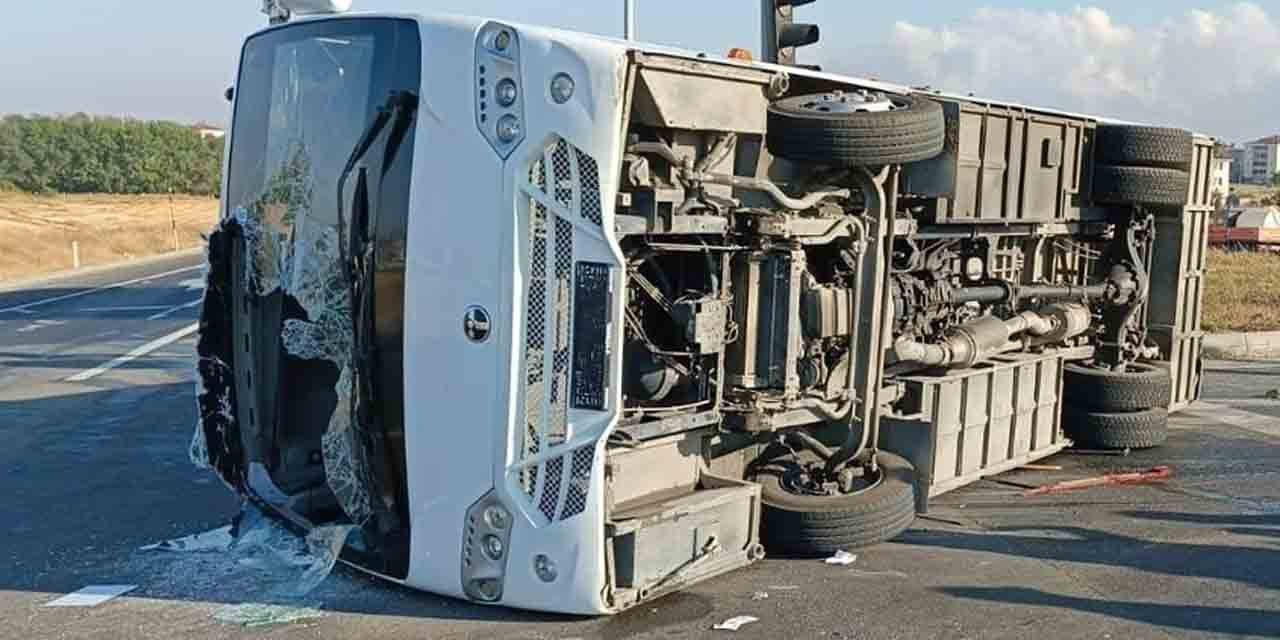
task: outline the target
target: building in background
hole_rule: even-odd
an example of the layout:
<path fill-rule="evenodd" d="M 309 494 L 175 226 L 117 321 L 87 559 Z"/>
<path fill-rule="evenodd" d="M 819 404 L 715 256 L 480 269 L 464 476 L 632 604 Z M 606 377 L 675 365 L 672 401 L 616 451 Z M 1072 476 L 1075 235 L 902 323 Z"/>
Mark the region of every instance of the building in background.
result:
<path fill-rule="evenodd" d="M 1225 155 L 1232 159 L 1230 179 L 1231 183 L 1236 184 L 1243 183 L 1245 178 L 1244 169 L 1247 163 L 1248 157 L 1248 153 L 1247 148 L 1231 145 Z"/>
<path fill-rule="evenodd" d="M 204 139 L 222 139 L 225 135 L 225 129 L 207 123 L 201 122 L 191 126 Z"/>
<path fill-rule="evenodd" d="M 1216 202 L 1224 203 L 1229 194 L 1235 164 L 1231 157 L 1214 157 L 1211 167 L 1211 176 L 1210 191 Z"/>
<path fill-rule="evenodd" d="M 1272 136 L 1245 144 L 1232 150 L 1233 161 L 1238 165 L 1233 182 L 1256 184 L 1271 184 L 1277 173 L 1280 173 L 1280 136 Z"/>

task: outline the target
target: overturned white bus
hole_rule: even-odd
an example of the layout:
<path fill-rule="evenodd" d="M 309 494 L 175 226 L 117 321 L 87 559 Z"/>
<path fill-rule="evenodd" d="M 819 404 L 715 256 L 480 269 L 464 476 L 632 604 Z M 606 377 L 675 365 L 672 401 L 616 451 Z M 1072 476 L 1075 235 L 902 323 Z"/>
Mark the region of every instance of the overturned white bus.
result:
<path fill-rule="evenodd" d="M 246 39 L 234 90 L 221 223 L 210 238 L 208 287 L 199 338 L 200 417 L 193 450 L 235 490 L 295 527 L 355 526 L 342 554 L 346 562 L 405 585 L 484 603 L 585 614 L 613 613 L 773 554 L 805 556 L 884 541 L 902 532 L 933 495 L 1060 451 L 1074 441 L 1094 448 L 1156 446 L 1163 440 L 1168 413 L 1198 398 L 1201 281 L 1212 141 L 1181 130 L 1117 124 L 1082 115 L 938 93 L 789 66 L 714 57 L 569 32 L 472 18 L 349 14 L 287 19 Z"/>

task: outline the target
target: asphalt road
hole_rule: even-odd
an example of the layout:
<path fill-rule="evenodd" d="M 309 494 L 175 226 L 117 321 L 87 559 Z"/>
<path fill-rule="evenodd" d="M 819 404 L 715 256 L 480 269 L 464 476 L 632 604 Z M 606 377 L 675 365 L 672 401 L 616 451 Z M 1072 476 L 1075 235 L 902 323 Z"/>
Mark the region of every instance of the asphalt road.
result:
<path fill-rule="evenodd" d="M 613 618 L 583 619 L 488 608 L 402 589 L 340 569 L 304 599 L 265 591 L 254 570 L 219 553 L 178 554 L 139 550 L 147 544 L 219 527 L 233 517 L 237 503 L 215 478 L 192 468 L 185 457 L 194 421 L 190 336 L 162 345 L 194 322 L 199 294 L 196 257 L 45 283 L 35 289 L 0 294 L 0 477 L 6 482 L 0 505 L 0 637 L 31 638 L 657 638 L 1167 638 L 1280 637 L 1280 401 L 1265 397 L 1280 386 L 1280 363 L 1207 363 L 1205 403 L 1175 418 L 1168 445 L 1126 457 L 1061 455 L 1045 462 L 1063 466 L 1061 471 L 1018 471 L 947 494 L 899 541 L 859 552 L 852 566 L 771 559 Z M 1172 465 L 1176 477 L 1164 484 L 1094 490 L 1034 499 L 1021 497 L 1022 487 L 1156 465 Z M 324 616 L 253 628 L 223 622 L 226 608 L 247 603 L 313 607 Z M 139 589 L 93 609 L 45 608 L 47 601 L 90 584 L 134 584 Z M 741 614 L 760 618 L 736 633 L 709 630 L 714 624 Z"/>

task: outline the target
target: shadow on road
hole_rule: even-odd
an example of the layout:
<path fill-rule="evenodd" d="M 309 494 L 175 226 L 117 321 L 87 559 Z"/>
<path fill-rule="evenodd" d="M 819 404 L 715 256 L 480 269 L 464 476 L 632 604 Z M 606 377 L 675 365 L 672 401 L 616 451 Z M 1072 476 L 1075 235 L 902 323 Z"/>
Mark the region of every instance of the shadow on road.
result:
<path fill-rule="evenodd" d="M 899 541 L 918 546 L 993 553 L 1050 561 L 1126 568 L 1160 575 L 1228 581 L 1265 589 L 1280 589 L 1280 548 L 1155 541 L 1073 526 L 1033 528 L 1003 527 L 985 531 L 911 531 Z M 1012 604 L 1062 608 L 1099 614 L 1163 627 L 1227 634 L 1246 634 L 1280 637 L 1280 609 L 1272 610 L 1114 601 L 1059 595 L 1034 589 L 1010 587 L 952 587 L 940 591 L 957 597 Z M 1235 531 L 1249 535 L 1280 536 L 1280 517 L 1272 515 L 1223 515 L 1192 513 L 1135 511 L 1121 514 L 1127 517 L 1192 524 L 1233 526 L 1248 525 Z"/>
<path fill-rule="evenodd" d="M 1029 529 L 1014 527 L 1002 527 L 983 532 L 913 531 L 900 538 L 903 543 L 922 546 L 1006 554 L 1043 560 L 1122 567 L 1171 576 L 1224 580 L 1269 589 L 1280 589 L 1280 549 L 1171 542 L 1158 542 L 1117 534 L 1075 527 L 1053 527 Z M 1189 517 L 1197 514 L 1174 514 Z"/>
<path fill-rule="evenodd" d="M 1216 634 L 1237 635 L 1253 637 L 1280 637 L 1280 614 L 1273 610 L 1187 605 L 1171 605 L 1142 602 L 1093 599 L 1054 594 L 1036 589 L 1016 587 L 950 587 L 939 589 L 943 593 L 960 598 L 1023 606 L 1051 607 L 1098 614 L 1161 627 Z"/>

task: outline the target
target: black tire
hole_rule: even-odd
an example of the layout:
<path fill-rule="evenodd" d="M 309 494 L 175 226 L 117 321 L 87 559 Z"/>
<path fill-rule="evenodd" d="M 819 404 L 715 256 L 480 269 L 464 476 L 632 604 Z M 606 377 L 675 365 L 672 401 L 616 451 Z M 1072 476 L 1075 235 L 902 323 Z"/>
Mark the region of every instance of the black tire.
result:
<path fill-rule="evenodd" d="M 1103 165 L 1096 165 L 1093 176 L 1092 200 L 1100 204 L 1139 204 L 1159 206 L 1183 206 L 1187 201 L 1190 179 L 1186 171 L 1162 168 Z"/>
<path fill-rule="evenodd" d="M 1170 400 L 1171 380 L 1168 368 L 1145 363 L 1135 363 L 1128 366 L 1126 372 L 1116 372 L 1076 363 L 1069 363 L 1064 367 L 1063 394 L 1067 403 L 1085 410 L 1099 412 L 1118 412 L 1139 411 L 1156 407 L 1167 407 Z"/>
<path fill-rule="evenodd" d="M 879 484 L 860 493 L 838 496 L 817 496 L 792 493 L 783 488 L 780 474 L 774 469 L 766 469 L 753 477 L 762 487 L 762 541 L 769 554 L 787 557 L 815 557 L 828 556 L 839 550 L 870 546 L 895 538 L 909 527 L 915 518 L 915 498 L 914 469 L 904 458 L 881 451 L 877 458 L 883 476 Z M 803 451 L 797 455 L 812 456 L 809 452 Z"/>
<path fill-rule="evenodd" d="M 821 97 L 829 94 L 815 94 L 787 98 L 774 103 L 768 108 L 767 147 L 773 155 L 795 162 L 846 167 L 903 164 L 929 159 L 942 153 L 945 137 L 945 123 L 942 109 L 939 104 L 924 98 L 911 96 L 890 96 L 898 109 L 878 112 L 822 112 Z"/>
<path fill-rule="evenodd" d="M 1098 163 L 1109 165 L 1130 165 L 1165 168 L 1189 171 L 1194 151 L 1192 133 L 1186 130 L 1169 128 L 1119 125 L 1100 125 L 1095 132 Z"/>
<path fill-rule="evenodd" d="M 1092 412 L 1064 404 L 1062 418 L 1064 431 L 1077 447 L 1099 449 L 1142 449 L 1155 447 L 1164 443 L 1167 438 L 1168 412 L 1163 408 L 1153 408 L 1142 411 L 1128 412 Z"/>

